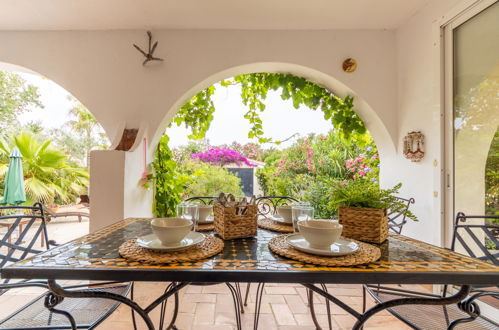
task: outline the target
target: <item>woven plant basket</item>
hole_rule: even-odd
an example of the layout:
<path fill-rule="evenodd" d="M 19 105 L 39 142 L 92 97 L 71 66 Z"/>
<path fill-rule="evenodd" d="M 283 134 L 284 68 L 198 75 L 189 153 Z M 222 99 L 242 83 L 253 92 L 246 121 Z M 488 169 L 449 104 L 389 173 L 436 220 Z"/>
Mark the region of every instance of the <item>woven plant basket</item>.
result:
<path fill-rule="evenodd" d="M 359 207 L 339 207 L 339 221 L 343 226 L 342 236 L 362 241 L 374 243 L 382 243 L 388 238 L 388 222 L 386 209 L 361 208 Z"/>
<path fill-rule="evenodd" d="M 227 240 L 248 237 L 254 237 L 257 233 L 257 205 L 248 205 L 247 210 L 245 215 L 236 215 L 237 207 L 225 207 L 219 203 L 214 204 L 214 227 L 215 231 L 222 239 Z"/>

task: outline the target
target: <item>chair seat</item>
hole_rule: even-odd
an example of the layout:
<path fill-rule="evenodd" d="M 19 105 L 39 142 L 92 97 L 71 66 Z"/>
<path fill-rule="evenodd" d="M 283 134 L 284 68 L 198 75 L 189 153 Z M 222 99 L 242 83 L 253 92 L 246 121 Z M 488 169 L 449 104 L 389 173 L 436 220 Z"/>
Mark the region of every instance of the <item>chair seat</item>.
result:
<path fill-rule="evenodd" d="M 21 329 L 43 327 L 43 329 L 72 329 L 67 318 L 59 314 L 51 313 L 44 305 L 44 299 L 46 294 L 42 294 L 0 322 L 0 329 Z M 116 309 L 120 303 L 112 300 L 99 298 L 65 298 L 62 302 L 56 306 L 56 309 L 67 311 L 73 316 L 79 328 L 91 329 L 99 324 L 106 317 Z M 129 288 L 129 284 L 116 286 L 88 288 L 79 291 L 103 291 L 123 295 L 127 295 Z"/>
<path fill-rule="evenodd" d="M 470 317 L 459 309 L 456 304 L 443 306 L 427 305 L 405 305 L 388 309 L 392 314 L 414 328 L 419 329 L 447 329 L 450 322 L 457 319 Z M 406 295 L 400 292 L 390 292 L 389 289 L 377 291 L 375 286 L 370 286 L 366 289 L 370 294 L 378 303 L 406 297 L 418 297 L 413 293 Z M 498 329 L 498 325 L 491 322 L 484 318 L 480 317 L 471 322 L 461 323 L 454 328 L 463 330 L 474 329 Z M 429 297 L 424 294 L 420 297 Z"/>

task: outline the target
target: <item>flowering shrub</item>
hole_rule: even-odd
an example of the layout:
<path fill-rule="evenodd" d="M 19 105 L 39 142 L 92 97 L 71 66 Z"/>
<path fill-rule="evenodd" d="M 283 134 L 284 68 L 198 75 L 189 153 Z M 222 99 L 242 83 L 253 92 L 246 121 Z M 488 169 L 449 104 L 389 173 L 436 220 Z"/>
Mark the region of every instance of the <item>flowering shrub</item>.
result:
<path fill-rule="evenodd" d="M 240 165 L 243 163 L 251 167 L 256 167 L 257 165 L 253 164 L 245 157 L 239 153 L 233 150 L 227 149 L 216 149 L 212 148 L 203 153 L 195 153 L 191 154 L 191 159 L 198 159 L 203 162 L 209 163 L 213 165 L 222 166 L 235 163 L 235 164 Z"/>
<path fill-rule="evenodd" d="M 250 143 L 242 144 L 234 141 L 230 144 L 224 144 L 213 148 L 218 149 L 228 149 L 233 150 L 250 159 L 259 161 L 263 161 L 265 153 L 260 144 L 254 143 Z"/>
<path fill-rule="evenodd" d="M 376 148 L 369 135 L 352 135 L 347 139 L 336 131 L 332 130 L 327 135 L 310 135 L 306 138 L 299 139 L 290 147 L 265 159 L 265 167 L 257 170 L 257 178 L 266 195 L 290 196 L 308 202 L 315 208 L 317 218 L 329 218 L 336 215 L 336 209 L 329 207 L 331 200 L 330 188 L 338 183 L 344 184 L 350 180 L 368 180 L 376 183 L 378 179 L 379 168 L 379 159 Z"/>
<path fill-rule="evenodd" d="M 358 180 L 368 180 L 376 184 L 379 174 L 379 158 L 378 154 L 372 146 L 368 146 L 365 150 L 356 157 L 348 159 L 345 163 L 347 169 L 351 179 Z"/>

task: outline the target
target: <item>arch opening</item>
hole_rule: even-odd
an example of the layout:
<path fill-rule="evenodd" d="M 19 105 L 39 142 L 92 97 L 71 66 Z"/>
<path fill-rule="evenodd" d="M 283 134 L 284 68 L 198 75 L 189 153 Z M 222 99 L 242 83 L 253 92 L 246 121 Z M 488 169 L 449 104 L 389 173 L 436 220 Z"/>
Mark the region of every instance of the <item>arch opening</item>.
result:
<path fill-rule="evenodd" d="M 19 149 L 22 156 L 22 162 L 26 200 L 23 204 L 31 205 L 35 202 L 41 202 L 46 207 L 48 216 L 53 220 L 50 224 L 63 228 L 53 230 L 65 236 L 53 237 L 58 241 L 65 241 L 89 232 L 89 199 L 88 195 L 89 179 L 89 156 L 91 150 L 108 149 L 110 142 L 104 130 L 92 113 L 70 92 L 56 82 L 35 71 L 16 65 L 0 62 L 0 78 L 3 87 L 7 93 L 0 95 L 6 101 L 0 111 L 12 120 L 2 127 L 0 155 L 0 197 L 5 194 L 4 180 L 9 168 L 9 157 L 14 148 Z"/>
<path fill-rule="evenodd" d="M 357 113 L 372 136 L 378 147 L 381 158 L 396 153 L 396 148 L 395 139 L 389 132 L 384 124 L 373 108 L 358 94 L 336 78 L 317 70 L 296 64 L 272 62 L 261 62 L 242 65 L 227 69 L 214 74 L 200 82 L 187 91 L 171 106 L 154 132 L 151 136 L 151 146 L 156 146 L 163 133 L 176 114 L 184 104 L 200 91 L 220 81 L 237 75 L 264 72 L 269 73 L 278 73 L 291 74 L 300 77 L 302 77 L 331 91 L 342 98 L 349 95 L 354 97 L 354 108 Z"/>
<path fill-rule="evenodd" d="M 349 144 L 344 148 L 354 153 L 356 152 L 358 154 L 362 151 L 361 148 L 356 148 L 355 143 L 352 144 L 351 141 L 341 140 L 337 130 L 334 130 L 334 126 L 330 126 L 331 131 L 324 135 L 304 137 L 292 145 L 291 150 L 292 148 L 299 149 L 304 147 L 308 150 L 310 157 L 306 161 L 308 166 L 308 170 L 312 172 L 316 170 L 311 169 L 314 165 L 311 164 L 316 160 L 312 160 L 312 156 L 310 156 L 310 153 L 312 153 L 310 144 L 319 145 L 321 141 L 327 140 L 327 142 L 322 144 L 322 147 L 329 143 L 331 148 L 333 143 L 344 144 Z M 338 161 L 337 165 L 342 169 L 344 173 L 333 178 L 336 180 L 343 175 L 342 179 L 348 179 L 346 178 L 355 179 L 355 175 L 360 175 L 364 176 L 365 174 L 363 169 L 366 168 L 365 172 L 367 173 L 370 169 L 365 162 L 360 159 L 363 157 L 357 157 L 353 154 L 348 154 L 345 159 L 341 159 L 339 162 L 337 158 L 335 161 Z M 324 75 L 320 76 L 323 78 L 319 83 L 317 78 L 312 80 L 306 76 L 302 73 L 298 78 L 305 78 L 313 83 L 323 87 L 328 90 L 334 91 L 334 94 L 343 97 L 352 96 L 352 91 L 342 84 L 338 85 L 340 83 L 336 81 L 337 86 L 340 86 L 341 94 L 336 91 L 338 90 L 326 86 L 327 80 L 328 79 L 324 79 Z M 166 116 L 170 118 L 162 125 L 167 125 L 168 121 L 172 120 L 178 109 L 182 106 L 182 102 L 190 100 L 183 99 L 193 95 L 200 90 L 196 89 L 192 89 L 192 94 L 187 94 L 180 100 L 175 104 L 178 104 L 177 109 L 171 113 Z M 363 117 L 366 118 L 365 113 L 369 114 L 372 109 L 361 99 L 357 99 L 355 105 L 356 109 L 360 104 L 362 107 L 364 115 Z M 263 192 L 266 196 L 271 191 L 270 195 L 290 195 L 292 192 L 274 192 L 279 190 L 270 190 L 269 189 L 268 185 Z M 374 166 L 379 165 L 379 157 L 376 151 L 374 151 L 373 154 L 368 156 L 367 159 L 372 162 Z M 204 157 L 209 160 L 206 162 L 212 162 L 214 155 L 207 155 L 213 150 L 205 150 L 207 154 L 199 156 L 199 158 Z M 276 72 L 270 72 L 258 70 L 257 74 L 262 72 L 267 73 L 281 73 L 290 74 L 289 70 L 285 71 L 284 70 L 280 70 Z M 260 170 L 258 179 L 259 183 L 265 181 L 263 172 Z M 223 80 L 231 77 L 228 71 L 221 74 Z M 209 194 L 214 195 L 219 193 L 221 191 L 210 191 Z M 378 180 L 377 173 L 372 179 L 376 182 Z M 155 141 L 160 139 L 156 136 L 153 141 L 153 145 L 155 145 Z M 224 149 L 216 148 L 218 154 Z M 281 174 L 276 172 L 270 175 L 278 176 Z M 245 191 L 246 196 L 251 195 L 256 193 L 249 193 L 249 194 Z M 370 123 L 376 123 L 376 120 L 371 119 Z M 373 148 L 370 145 L 368 151 L 370 152 Z M 355 160 L 355 158 L 358 158 L 358 162 L 363 164 L 358 164 Z M 352 174 L 348 174 L 350 170 L 356 173 Z M 376 130 L 376 125 L 371 124 L 371 127 L 374 127 Z M 322 216 L 332 216 L 331 214 L 321 215 Z M 351 163 L 345 168 L 345 163 Z M 285 167 L 280 164 L 279 165 L 280 169 Z M 320 193 L 316 188 L 315 194 Z M 285 157 L 281 156 L 281 163 Z M 305 181 L 313 177 L 311 175 L 310 178 L 305 178 Z M 160 132 L 164 132 L 162 128 L 160 128 Z M 173 157 L 171 154 L 167 157 L 171 157 L 173 159 L 174 155 Z M 156 201 L 156 205 L 162 202 Z M 317 108 L 316 111 L 322 113 Z M 390 141 L 386 144 L 390 146 Z M 248 159 L 243 159 L 245 163 Z M 237 75 L 241 74 L 239 70 Z M 186 197 L 194 197 L 192 196 L 183 196 Z M 249 73 L 253 73 L 249 69 Z M 324 159 L 320 160 L 324 163 Z M 361 169 L 360 165 L 364 166 Z M 162 217 L 168 214 L 161 215 Z M 262 164 L 266 166 L 265 162 Z M 370 174 L 375 172 L 373 170 Z M 291 196 L 295 198 L 298 196 Z M 194 153 L 189 156 L 195 155 Z M 354 95 L 356 99 L 358 97 Z M 368 153 L 365 150 L 364 153 Z M 191 156 L 186 158 L 192 158 Z M 341 170 L 337 171 L 341 173 Z M 357 174 L 361 172 L 363 174 Z M 375 144 L 374 149 L 376 149 Z M 321 119 L 324 121 L 324 118 Z M 166 148 L 166 146 L 161 146 L 164 147 Z M 305 167 L 305 171 L 307 170 Z M 383 132 L 383 130 L 380 131 Z M 377 162 L 377 164 L 374 163 Z"/>

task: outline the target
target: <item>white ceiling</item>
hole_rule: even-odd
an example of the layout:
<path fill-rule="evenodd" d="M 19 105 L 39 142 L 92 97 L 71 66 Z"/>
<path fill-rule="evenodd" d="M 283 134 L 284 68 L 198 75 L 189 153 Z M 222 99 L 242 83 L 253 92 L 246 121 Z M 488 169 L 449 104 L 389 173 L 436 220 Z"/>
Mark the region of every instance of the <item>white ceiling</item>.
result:
<path fill-rule="evenodd" d="M 333 29 L 392 29 L 398 26 L 431 0 L 0 0 L 0 30 L 88 30 L 121 29 Z"/>

